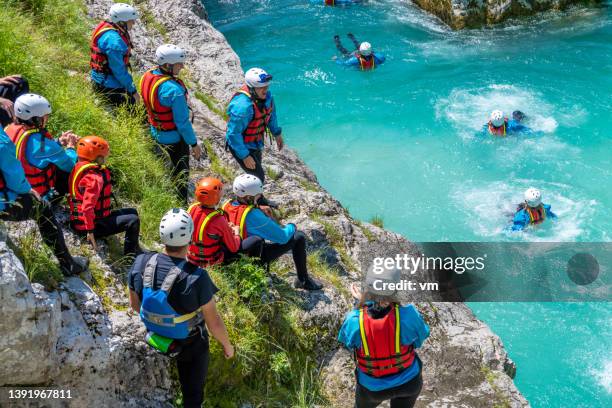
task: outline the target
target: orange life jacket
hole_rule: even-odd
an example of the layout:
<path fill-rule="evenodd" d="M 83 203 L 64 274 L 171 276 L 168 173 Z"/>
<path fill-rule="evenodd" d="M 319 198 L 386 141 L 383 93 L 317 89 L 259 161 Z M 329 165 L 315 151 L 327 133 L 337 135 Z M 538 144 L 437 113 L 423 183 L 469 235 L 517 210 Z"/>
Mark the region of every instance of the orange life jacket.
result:
<path fill-rule="evenodd" d="M 254 207 L 253 205 L 241 204 L 235 207 L 232 203 L 232 200 L 228 200 L 222 207 L 227 220 L 234 225 L 239 226 L 239 234 L 242 239 L 247 238 L 246 222 L 246 218 L 248 214 Z"/>
<path fill-rule="evenodd" d="M 258 142 L 263 140 L 272 112 L 274 108 L 273 102 L 268 109 L 265 105 L 262 111 L 260 109 L 255 99 L 251 94 L 247 86 L 243 85 L 233 96 L 232 99 L 241 94 L 245 95 L 252 100 L 254 114 L 245 131 L 244 129 L 243 136 L 244 143 Z"/>
<path fill-rule="evenodd" d="M 82 179 L 86 174 L 93 173 L 101 175 L 103 179 L 103 186 L 94 209 L 96 219 L 108 217 L 111 212 L 111 204 L 112 190 L 111 173 L 109 169 L 98 164 L 86 161 L 78 161 L 72 171 L 69 178 L 69 192 L 68 201 L 70 212 L 70 224 L 73 229 L 82 231 L 85 230 L 85 220 L 83 210 L 82 212 L 83 198 L 85 187 L 78 185 Z"/>
<path fill-rule="evenodd" d="M 402 345 L 400 341 L 400 315 L 399 306 L 395 305 L 393 310 L 381 319 L 373 319 L 368 315 L 366 305 L 359 310 L 359 322 L 362 345 L 360 349 L 356 350 L 356 360 L 358 369 L 368 375 L 379 378 L 399 373 L 410 367 L 414 363 L 415 353 L 413 345 Z"/>
<path fill-rule="evenodd" d="M 335 0 L 325 0 L 325 5 L 329 5 L 334 6 L 335 4 Z"/>
<path fill-rule="evenodd" d="M 357 59 L 358 59 L 360 64 L 360 68 L 362 71 L 371 70 L 375 69 L 375 59 L 373 53 L 369 59 L 368 59 L 362 55 L 358 52 L 353 53 Z"/>
<path fill-rule="evenodd" d="M 546 212 L 542 204 L 537 207 L 533 208 L 526 205 L 524 209 L 528 214 L 530 218 L 530 224 L 538 224 L 542 223 L 545 219 L 546 215 Z"/>
<path fill-rule="evenodd" d="M 173 115 L 172 108 L 161 105 L 159 98 L 159 86 L 163 83 L 169 80 L 174 80 L 184 89 L 186 98 L 188 94 L 186 86 L 180 79 L 168 74 L 156 74 L 152 72 L 160 68 L 155 68 L 146 72 L 141 79 L 141 92 L 142 98 L 148 113 L 148 120 L 150 125 L 162 131 L 172 131 L 177 129 Z"/>
<path fill-rule="evenodd" d="M 194 231 L 192 237 L 192 242 L 189 247 L 188 256 L 189 261 L 200 266 L 207 266 L 219 263 L 222 259 L 223 252 L 222 249 L 222 237 L 208 233 L 206 230 L 207 225 L 217 216 L 223 216 L 223 211 L 204 207 L 197 202 L 189 207 L 188 212 L 192 218 L 194 223 Z"/>
<path fill-rule="evenodd" d="M 501 126 L 497 128 L 492 125 L 491 121 L 489 121 L 488 126 L 489 132 L 494 136 L 506 137 L 507 123 L 508 125 L 508 118 L 504 118 L 504 124 Z"/>
<path fill-rule="evenodd" d="M 95 71 L 106 75 L 112 73 L 108 61 L 108 57 L 98 46 L 98 41 L 101 35 L 106 32 L 112 30 L 117 31 L 117 32 L 128 47 L 128 51 L 124 57 L 124 63 L 129 70 L 131 68 L 130 61 L 132 46 L 131 40 L 128 32 L 126 31 L 118 25 L 107 21 L 102 21 L 93 31 L 90 42 L 90 67 Z"/>
<path fill-rule="evenodd" d="M 53 140 L 53 138 L 47 130 L 35 128 L 27 130 L 25 126 L 13 123 L 4 130 L 16 146 L 16 157 L 21 163 L 24 169 L 26 177 L 32 188 L 42 196 L 46 195 L 55 185 L 56 177 L 56 165 L 50 164 L 46 167 L 41 169 L 30 164 L 27 159 L 26 154 L 26 149 L 30 136 L 35 133 L 40 133 L 43 137 L 42 141 L 49 140 Z"/>

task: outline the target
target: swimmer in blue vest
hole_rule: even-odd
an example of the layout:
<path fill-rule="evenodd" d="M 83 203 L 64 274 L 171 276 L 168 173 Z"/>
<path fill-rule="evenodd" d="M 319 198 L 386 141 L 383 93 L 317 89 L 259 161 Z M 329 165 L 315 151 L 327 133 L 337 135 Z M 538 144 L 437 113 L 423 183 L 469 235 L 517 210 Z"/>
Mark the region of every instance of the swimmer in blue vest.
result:
<path fill-rule="evenodd" d="M 524 195 L 525 201 L 519 205 L 513 219 L 513 223 L 511 227 L 512 231 L 521 231 L 526 227 L 530 225 L 537 225 L 543 222 L 546 218 L 555 219 L 558 217 L 551 211 L 551 206 L 543 203 L 542 204 L 541 191 L 535 188 L 530 188 L 525 191 Z"/>
<path fill-rule="evenodd" d="M 494 110 L 491 114 L 488 122 L 483 129 L 483 133 L 496 137 L 504 137 L 513 134 L 530 134 L 534 131 L 522 123 L 526 116 L 523 112 L 517 110 L 513 112 L 512 119 L 505 117 L 503 111 L 499 110 Z"/>
<path fill-rule="evenodd" d="M 379 65 L 385 62 L 386 58 L 383 54 L 373 52 L 371 44 L 368 42 L 359 43 L 353 34 L 346 34 L 353 43 L 356 51 L 350 52 L 342 45 L 339 35 L 334 36 L 334 41 L 338 50 L 342 53 L 344 59 L 338 59 L 335 57 L 337 63 L 341 65 L 357 67 L 364 71 L 369 70 L 374 70 Z"/>

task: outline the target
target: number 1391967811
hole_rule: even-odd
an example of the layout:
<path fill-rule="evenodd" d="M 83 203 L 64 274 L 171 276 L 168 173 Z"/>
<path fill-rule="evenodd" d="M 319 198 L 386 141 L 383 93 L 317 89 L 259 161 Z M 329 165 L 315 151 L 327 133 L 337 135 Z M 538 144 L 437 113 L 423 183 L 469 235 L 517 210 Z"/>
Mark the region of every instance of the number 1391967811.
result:
<path fill-rule="evenodd" d="M 71 390 L 55 389 L 8 389 L 8 395 L 9 399 L 72 399 Z"/>

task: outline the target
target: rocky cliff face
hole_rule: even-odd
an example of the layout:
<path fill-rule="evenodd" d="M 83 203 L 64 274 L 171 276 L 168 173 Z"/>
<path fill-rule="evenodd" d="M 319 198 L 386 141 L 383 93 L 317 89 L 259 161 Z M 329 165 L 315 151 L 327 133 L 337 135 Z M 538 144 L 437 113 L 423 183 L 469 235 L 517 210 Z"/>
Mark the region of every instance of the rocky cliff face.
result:
<path fill-rule="evenodd" d="M 40 286 L 29 282 L 21 264 L 6 243 L 6 234 L 2 234 L 0 241 L 0 346 L 4 360 L 0 368 L 0 385 L 49 385 L 70 387 L 78 397 L 73 406 L 135 406 L 159 407 L 171 405 L 172 391 L 167 361 L 153 354 L 142 341 L 143 329 L 137 318 L 126 316 L 123 282 L 109 270 L 101 271 L 109 283 L 102 291 L 111 301 L 105 301 L 88 286 L 88 277 L 67 279 L 56 292 L 47 293 Z M 361 278 L 360 270 L 375 256 L 391 256 L 397 253 L 414 253 L 415 247 L 401 236 L 368 224 L 355 221 L 338 202 L 318 184 L 315 176 L 292 150 L 267 149 L 264 164 L 275 177 L 266 184 L 267 196 L 284 204 L 283 221 L 296 223 L 309 237 L 309 251 L 320 251 L 323 259 L 339 271 L 339 283 L 326 282 L 325 290 L 314 294 L 300 293 L 307 300 L 299 320 L 304 327 L 322 327 L 320 359 L 326 394 L 335 407 L 352 407 L 354 380 L 352 358 L 335 341 L 338 329 L 351 303 L 344 288 Z M 529 406 L 511 380 L 516 369 L 498 337 L 463 304 L 436 302 L 436 297 L 420 295 L 406 300 L 415 302 L 431 327 L 431 335 L 420 353 L 424 366 L 424 388 L 418 406 L 448 406 L 489 407 L 494 405 L 518 407 Z M 197 0 L 144 0 L 137 3 L 147 14 L 147 26 L 140 24 L 133 34 L 139 68 L 150 68 L 155 46 L 165 41 L 176 43 L 187 50 L 190 84 L 220 101 L 226 101 L 240 82 L 242 74 L 238 58 L 221 35 L 206 20 L 205 10 Z M 237 166 L 224 148 L 224 121 L 208 105 L 193 97 L 192 104 L 197 115 L 195 124 L 198 136 L 209 143 L 210 159 L 193 164 L 197 174 L 209 174 L 221 164 L 227 172 L 238 172 Z M 112 0 L 88 0 L 89 15 L 97 19 L 104 16 Z M 34 226 L 13 223 L 9 225 L 10 237 Z"/>
<path fill-rule="evenodd" d="M 538 12 L 550 10 L 561 10 L 575 4 L 598 4 L 599 0 L 410 0 L 421 8 L 437 16 L 445 23 L 454 29 L 472 28 L 499 23 L 510 18 L 532 15 Z"/>

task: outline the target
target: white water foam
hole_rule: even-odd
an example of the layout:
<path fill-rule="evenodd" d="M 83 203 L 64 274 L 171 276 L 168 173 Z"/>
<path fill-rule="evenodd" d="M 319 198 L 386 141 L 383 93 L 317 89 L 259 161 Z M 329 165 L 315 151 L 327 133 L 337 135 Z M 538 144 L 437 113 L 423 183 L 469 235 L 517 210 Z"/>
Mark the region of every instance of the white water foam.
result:
<path fill-rule="evenodd" d="M 612 359 L 609 359 L 604 362 L 602 367 L 598 370 L 592 370 L 591 372 L 593 376 L 597 379 L 598 384 L 604 388 L 608 394 L 612 394 Z"/>

